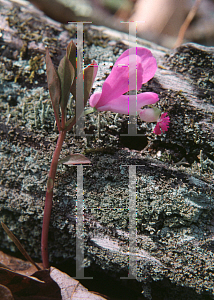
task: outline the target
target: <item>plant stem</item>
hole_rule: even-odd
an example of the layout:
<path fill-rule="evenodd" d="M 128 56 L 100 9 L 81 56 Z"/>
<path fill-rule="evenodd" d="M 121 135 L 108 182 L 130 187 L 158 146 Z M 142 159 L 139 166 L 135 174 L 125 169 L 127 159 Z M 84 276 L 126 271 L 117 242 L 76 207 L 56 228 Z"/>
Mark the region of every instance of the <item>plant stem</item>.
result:
<path fill-rule="evenodd" d="M 61 131 L 60 131 L 55 151 L 54 152 L 52 160 L 48 178 L 47 188 L 46 193 L 45 206 L 43 220 L 42 234 L 41 243 L 41 248 L 43 265 L 44 269 L 49 268 L 48 247 L 48 237 L 49 225 L 50 221 L 52 204 L 53 194 L 53 190 L 56 173 L 58 161 L 62 146 L 65 138 L 66 132 L 65 130 Z"/>
<path fill-rule="evenodd" d="M 65 128 L 66 118 L 66 113 L 65 109 L 62 109 L 62 116 L 61 121 L 61 125 L 63 129 Z"/>

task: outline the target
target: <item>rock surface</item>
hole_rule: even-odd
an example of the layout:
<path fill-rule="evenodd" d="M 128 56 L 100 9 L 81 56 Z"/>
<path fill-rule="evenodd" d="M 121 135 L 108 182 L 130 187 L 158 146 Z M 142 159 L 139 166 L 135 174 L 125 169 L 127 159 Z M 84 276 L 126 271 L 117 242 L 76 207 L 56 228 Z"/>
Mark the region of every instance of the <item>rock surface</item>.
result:
<path fill-rule="evenodd" d="M 157 137 L 152 133 L 154 124 L 146 124 L 138 121 L 139 137 L 125 137 L 120 135 L 127 132 L 128 117 L 109 113 L 92 114 L 87 116 L 84 130 L 91 135 L 84 138 L 74 138 L 71 131 L 64 142 L 61 158 L 69 153 L 83 153 L 91 160 L 92 165 L 84 168 L 84 200 L 85 264 L 96 273 L 100 270 L 119 281 L 120 277 L 128 277 L 129 253 L 129 185 L 128 165 L 136 165 L 137 227 L 137 246 L 136 250 L 137 272 L 137 280 L 127 280 L 127 284 L 143 292 L 144 299 L 214 299 L 214 201 L 213 197 L 214 143 L 213 123 L 214 103 L 214 48 L 205 47 L 195 44 L 186 44 L 173 51 L 139 39 L 139 45 L 150 48 L 158 63 L 158 70 L 154 78 L 142 87 L 141 91 L 152 91 L 158 93 L 160 100 L 157 107 L 169 114 L 171 121 L 169 131 L 165 134 Z M 48 91 L 45 70 L 45 45 L 49 48 L 54 64 L 58 65 L 69 41 L 76 38 L 75 25 L 61 25 L 45 17 L 30 5 L 21 6 L 17 3 L 1 0 L 1 24 L 3 28 L 1 36 L 0 79 L 1 118 L 0 123 L 1 165 L 0 218 L 16 235 L 29 253 L 36 259 L 40 259 L 40 241 L 47 175 L 57 138 L 57 133 L 54 127 L 54 116 Z M 75 259 L 76 255 L 75 223 L 76 185 L 76 167 L 69 167 L 60 165 L 57 174 L 49 238 L 49 249 L 52 262 L 60 262 L 64 259 Z M 93 91 L 101 89 L 102 85 L 118 56 L 128 48 L 128 36 L 106 28 L 86 25 L 84 32 L 85 65 L 94 59 L 99 63 L 99 69 Z M 1 250 L 16 251 L 13 245 L 0 228 L 1 242 Z"/>

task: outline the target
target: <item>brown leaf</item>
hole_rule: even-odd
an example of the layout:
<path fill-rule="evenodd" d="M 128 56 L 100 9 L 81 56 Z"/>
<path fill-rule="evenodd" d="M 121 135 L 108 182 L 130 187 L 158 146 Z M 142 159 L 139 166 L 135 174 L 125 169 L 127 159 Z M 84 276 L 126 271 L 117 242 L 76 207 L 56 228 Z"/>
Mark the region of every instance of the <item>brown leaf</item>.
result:
<path fill-rule="evenodd" d="M 30 276 L 23 275 L 11 270 L 0 268 L 0 284 L 1 284 L 7 287 L 11 290 L 12 293 L 16 293 L 21 291 L 27 287 L 27 286 L 31 286 L 32 282 L 34 283 L 34 281 L 35 281 L 40 284 L 44 284 L 44 282 Z"/>
<path fill-rule="evenodd" d="M 88 66 L 84 69 L 84 82 L 83 80 L 84 86 L 84 107 L 86 106 L 88 99 L 90 95 L 91 88 L 92 86 L 97 73 L 98 67 L 97 63 L 94 60 L 93 63 Z M 74 125 L 82 113 L 83 112 L 81 110 L 77 116 L 76 115 L 71 119 L 67 121 L 66 126 L 66 130 L 69 131 Z M 76 100 L 76 85 L 78 81 L 80 81 L 81 75 L 83 78 L 83 73 L 80 73 L 78 76 L 77 81 L 75 77 L 72 85 L 70 89 L 70 91 L 72 94 L 75 100 Z"/>
<path fill-rule="evenodd" d="M 10 290 L 6 287 L 2 285 L 0 285 L 0 299 L 3 300 L 14 300 L 13 296 Z"/>
<path fill-rule="evenodd" d="M 76 280 L 72 278 L 65 273 L 62 272 L 55 268 L 51 267 L 50 270 L 50 275 L 53 280 L 58 283 L 59 286 L 61 290 L 62 300 L 77 300 L 81 299 L 88 300 L 103 300 L 106 299 L 102 297 L 94 294 L 90 292 L 82 285 Z"/>
<path fill-rule="evenodd" d="M 89 99 L 91 89 L 97 73 L 98 67 L 98 66 L 95 60 L 92 63 L 85 68 L 84 69 L 77 77 L 77 80 L 74 80 L 70 90 L 75 100 L 76 100 L 76 85 L 83 77 L 83 73 L 84 71 L 84 81 L 83 79 L 84 85 L 84 108 L 86 104 L 88 99 Z M 79 117 L 78 115 L 77 118 Z"/>
<path fill-rule="evenodd" d="M 107 299 L 98 294 L 94 292 L 90 292 L 84 287 L 76 280 L 70 277 L 65 273 L 62 272 L 55 268 L 51 267 L 50 270 L 43 270 L 35 272 L 32 276 L 28 276 L 20 274 L 20 269 L 28 274 L 29 274 L 31 264 L 20 259 L 7 255 L 0 251 L 0 260 L 11 267 L 15 267 L 19 272 L 16 272 L 2 268 L 0 268 L 0 282 L 4 287 L 6 292 L 8 288 L 12 295 L 12 298 L 5 298 L 1 297 L 1 284 L 0 287 L 0 300 L 56 300 L 60 299 L 65 300 L 76 300 L 80 299 L 89 300 L 100 300 Z"/>
<path fill-rule="evenodd" d="M 89 98 L 91 89 L 94 81 L 97 74 L 98 68 L 98 64 L 93 60 L 91 64 L 87 66 L 84 70 L 84 105 L 86 105 L 87 101 Z"/>
<path fill-rule="evenodd" d="M 35 272 L 32 276 L 28 276 L 20 274 L 16 272 L 1 268 L 0 269 L 0 283 L 8 288 L 11 292 L 15 300 L 61 300 L 61 294 L 60 289 L 56 282 L 51 279 L 49 270 L 43 270 Z"/>
<path fill-rule="evenodd" d="M 12 270 L 24 275 L 30 275 L 37 271 L 37 268 L 30 263 L 30 262 L 11 256 L 0 251 L 0 263 L 1 261 L 0 267 L 6 268 L 7 269 Z M 38 263 L 40 264 L 38 265 L 42 267 L 42 263 Z"/>
<path fill-rule="evenodd" d="M 71 63 L 75 71 L 75 78 L 76 78 L 78 73 L 76 64 L 76 60 L 77 50 L 76 46 L 72 40 L 68 45 L 66 49 L 66 55 L 69 60 Z"/>
<path fill-rule="evenodd" d="M 71 154 L 69 155 L 64 158 L 60 160 L 59 160 L 58 164 L 72 165 L 81 164 L 90 164 L 91 162 L 90 160 L 83 155 L 81 154 Z"/>
<path fill-rule="evenodd" d="M 70 88 L 73 82 L 75 74 L 75 71 L 70 60 L 66 57 L 68 56 L 64 56 L 61 60 L 58 69 L 58 73 L 60 81 L 61 87 L 61 101 L 60 103 L 62 111 L 63 109 L 64 111 L 67 106 L 67 103 L 69 98 L 70 90 Z"/>
<path fill-rule="evenodd" d="M 46 51 L 46 60 L 47 78 L 49 91 L 54 111 L 55 117 L 59 131 L 61 126 L 59 116 L 59 105 L 61 92 L 60 81 L 58 76 L 51 59 L 48 49 Z"/>

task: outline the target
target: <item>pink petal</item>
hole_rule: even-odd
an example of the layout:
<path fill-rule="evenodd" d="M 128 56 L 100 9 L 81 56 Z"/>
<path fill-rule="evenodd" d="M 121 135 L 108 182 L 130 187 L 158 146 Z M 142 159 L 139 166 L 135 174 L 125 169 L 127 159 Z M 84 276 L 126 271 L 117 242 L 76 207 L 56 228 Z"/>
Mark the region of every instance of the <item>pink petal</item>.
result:
<path fill-rule="evenodd" d="M 146 83 L 148 81 L 152 78 L 153 78 L 157 69 L 157 65 L 156 60 L 153 56 L 150 50 L 147 49 L 142 47 L 136 47 L 137 51 L 136 53 L 139 58 L 140 56 L 141 61 L 141 65 L 143 69 L 142 84 Z M 122 53 L 122 54 L 117 60 L 115 64 L 115 65 L 120 64 L 121 64 L 121 60 L 126 57 L 129 56 L 129 49 Z M 133 49 L 132 47 L 131 49 Z"/>
<path fill-rule="evenodd" d="M 167 115 L 167 113 L 163 113 L 165 114 L 162 114 L 154 130 L 154 133 L 158 135 L 162 133 L 161 132 L 162 129 L 163 134 L 165 131 L 168 131 L 168 127 L 169 127 L 170 120 L 169 116 L 165 116 Z M 161 130 L 159 129 L 161 128 Z"/>
<path fill-rule="evenodd" d="M 100 93 L 94 93 L 91 97 L 89 101 L 89 102 L 92 107 L 91 103 L 96 103 L 98 98 L 98 103 L 97 107 L 96 104 L 94 107 L 99 111 L 110 111 L 122 114 L 129 114 L 129 101 L 135 101 L 136 99 L 136 98 L 132 96 L 131 99 L 129 95 L 122 95 L 116 99 L 114 99 L 102 106 L 99 106 L 99 101 Z M 155 93 L 150 92 L 147 92 L 143 93 L 137 94 L 137 112 L 143 106 L 156 103 L 159 99 L 157 94 Z M 96 96 L 92 97 L 94 95 Z"/>
<path fill-rule="evenodd" d="M 159 135 L 163 132 L 161 132 L 159 123 L 157 123 L 155 127 L 153 132 L 157 135 Z"/>
<path fill-rule="evenodd" d="M 120 60 L 119 64 L 115 64 L 110 74 L 105 81 L 102 88 L 102 96 L 99 101 L 99 106 L 102 106 L 113 99 L 117 98 L 125 93 L 129 91 L 129 56 L 128 56 L 121 60 Z M 137 90 L 141 89 L 142 83 L 143 69 L 142 69 L 140 56 L 139 58 L 137 55 L 136 59 L 137 67 Z M 130 75 L 136 77 L 136 70 L 132 70 L 135 71 Z"/>
<path fill-rule="evenodd" d="M 163 113 L 165 114 L 162 114 L 161 119 L 161 123 L 160 125 L 163 132 L 164 133 L 166 131 L 168 131 L 170 120 L 171 119 L 167 116 L 166 118 L 167 113 Z"/>
<path fill-rule="evenodd" d="M 103 93 L 97 92 L 93 94 L 92 94 L 90 98 L 89 99 L 89 103 L 91 107 L 93 107 L 97 108 L 99 106 L 98 103 L 99 100 L 102 94 Z"/>
<path fill-rule="evenodd" d="M 98 71 L 98 65 L 96 61 L 94 59 L 91 64 L 91 66 L 93 66 L 94 67 L 93 71 L 94 69 L 93 76 L 93 83 L 95 79 Z"/>
<path fill-rule="evenodd" d="M 149 80 L 154 76 L 157 66 L 155 58 L 152 56 L 151 51 L 142 47 L 137 47 L 126 50 L 117 60 L 110 74 L 105 81 L 102 88 L 102 93 L 96 93 L 92 95 L 89 101 L 90 105 L 101 111 L 108 110 L 118 112 L 123 111 L 127 114 L 129 112 L 128 107 L 127 94 L 124 98 L 122 95 L 130 90 L 130 84 L 134 84 L 133 81 L 129 82 L 129 74 L 131 78 L 136 77 L 136 85 L 131 88 L 139 90 L 141 87 L 141 85 Z M 149 97 L 148 100 L 149 103 L 142 104 L 141 106 L 154 103 L 158 100 L 158 95 L 155 101 Z M 136 68 L 131 67 L 129 71 L 129 61 L 136 62 Z M 145 94 L 142 99 L 146 101 Z M 119 107 L 119 105 L 125 105 L 125 107 Z M 143 93 L 146 94 L 155 94 L 153 93 Z M 142 96 L 138 96 L 140 100 Z M 136 75 L 136 70 L 137 68 L 137 76 Z M 112 103 L 113 100 L 116 103 Z"/>

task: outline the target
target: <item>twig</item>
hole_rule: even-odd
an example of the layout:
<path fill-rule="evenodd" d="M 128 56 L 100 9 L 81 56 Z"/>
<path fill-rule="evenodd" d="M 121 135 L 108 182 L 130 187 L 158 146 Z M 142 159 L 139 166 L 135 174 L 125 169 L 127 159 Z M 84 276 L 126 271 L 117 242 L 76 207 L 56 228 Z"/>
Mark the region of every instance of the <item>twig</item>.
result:
<path fill-rule="evenodd" d="M 27 260 L 33 264 L 37 269 L 37 270 L 41 270 L 41 269 L 33 260 L 28 254 L 19 241 L 14 235 L 2 221 L 1 224 L 3 228 L 7 234 L 17 247 L 19 250 Z"/>
<path fill-rule="evenodd" d="M 184 37 L 186 31 L 194 17 L 196 13 L 201 2 L 201 0 L 196 0 L 194 5 L 193 5 L 186 18 L 179 31 L 177 40 L 176 41 L 173 47 L 173 49 L 180 46 L 182 44 Z"/>

